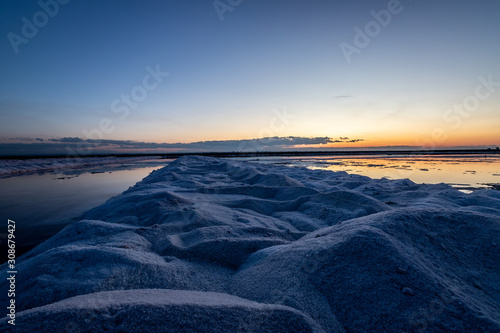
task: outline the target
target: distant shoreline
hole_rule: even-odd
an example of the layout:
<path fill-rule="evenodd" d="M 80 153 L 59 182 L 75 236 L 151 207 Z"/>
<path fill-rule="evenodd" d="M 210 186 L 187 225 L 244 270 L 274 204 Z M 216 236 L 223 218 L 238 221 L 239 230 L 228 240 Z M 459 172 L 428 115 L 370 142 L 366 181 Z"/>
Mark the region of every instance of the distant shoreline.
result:
<path fill-rule="evenodd" d="M 315 156 L 352 156 L 371 155 L 375 156 L 380 155 L 400 155 L 404 156 L 413 155 L 481 155 L 485 154 L 490 155 L 500 155 L 500 150 L 496 149 L 444 149 L 442 150 L 379 150 L 333 151 L 273 151 L 251 152 L 214 152 L 180 153 L 147 153 L 143 154 L 139 153 L 127 154 L 100 154 L 78 155 L 37 155 L 15 156 L 0 156 L 0 160 L 17 160 L 36 159 L 59 158 L 85 158 L 108 157 L 152 157 L 157 156 L 166 159 L 175 159 L 184 156 L 205 156 L 222 158 L 241 157 L 271 157 L 275 156 L 286 157 Z"/>

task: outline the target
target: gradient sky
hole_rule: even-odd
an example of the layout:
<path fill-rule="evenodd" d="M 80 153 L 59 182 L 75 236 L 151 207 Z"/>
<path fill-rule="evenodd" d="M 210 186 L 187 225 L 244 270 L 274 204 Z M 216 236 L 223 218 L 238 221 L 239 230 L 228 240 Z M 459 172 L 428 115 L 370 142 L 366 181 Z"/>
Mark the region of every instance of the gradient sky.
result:
<path fill-rule="evenodd" d="M 60 0 L 58 12 L 44 22 L 38 1 L 0 0 L 0 139 L 3 144 L 46 142 L 67 138 L 94 139 L 163 143 L 253 139 L 265 137 L 332 138 L 313 147 L 433 146 L 500 145 L 500 2 L 496 0 L 413 0 L 390 1 L 250 0 L 219 1 L 227 10 L 219 16 L 213 1 L 190 0 L 112 1 Z M 23 39 L 23 16 L 30 24 L 39 19 L 38 33 L 18 44 L 11 42 L 15 35 Z M 386 25 L 374 24 L 373 11 L 389 10 L 395 11 Z M 356 28 L 371 28 L 368 45 L 356 44 Z M 145 81 L 150 90 L 144 90 L 143 81 L 149 71 L 169 72 L 157 82 L 150 77 Z M 134 91 L 140 97 L 133 109 L 120 100 Z M 348 61 L 341 46 L 348 44 L 358 48 Z M 295 148 L 303 141 L 289 140 Z M 56 0 L 41 0 L 43 4 Z"/>

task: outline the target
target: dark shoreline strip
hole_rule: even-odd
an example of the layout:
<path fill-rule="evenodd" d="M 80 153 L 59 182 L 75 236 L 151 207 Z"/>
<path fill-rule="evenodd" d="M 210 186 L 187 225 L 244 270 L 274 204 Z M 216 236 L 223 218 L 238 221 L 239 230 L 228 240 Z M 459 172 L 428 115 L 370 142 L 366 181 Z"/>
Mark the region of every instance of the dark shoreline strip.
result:
<path fill-rule="evenodd" d="M 20 156 L 0 156 L 0 160 L 13 159 L 22 160 L 31 159 L 54 158 L 76 158 L 99 157 L 149 157 L 160 156 L 166 159 L 175 159 L 184 156 L 203 156 L 223 158 L 238 157 L 270 157 L 277 156 L 281 157 L 320 156 L 352 156 L 371 155 L 375 156 L 380 155 L 399 155 L 403 156 L 414 155 L 500 155 L 500 150 L 486 149 L 462 149 L 458 150 L 382 150 L 368 151 L 364 150 L 354 151 L 341 151 L 337 150 L 333 151 L 273 151 L 251 152 L 208 152 L 186 153 L 162 153 L 140 154 L 104 154 L 82 155 L 42 155 Z"/>

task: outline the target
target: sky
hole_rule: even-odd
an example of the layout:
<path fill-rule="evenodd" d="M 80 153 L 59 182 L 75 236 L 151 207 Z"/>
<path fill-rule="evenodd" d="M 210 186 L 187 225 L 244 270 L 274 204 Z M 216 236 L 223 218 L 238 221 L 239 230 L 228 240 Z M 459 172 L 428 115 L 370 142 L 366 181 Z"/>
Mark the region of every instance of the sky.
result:
<path fill-rule="evenodd" d="M 0 0 L 0 155 L 83 152 L 229 151 L 385 147 L 492 147 L 500 145 L 500 42 L 500 3 L 496 0 L 471 1 L 459 0 L 370 0 L 348 1 L 307 0 L 222 0 L 210 1 L 52 0 L 30 1 Z"/>

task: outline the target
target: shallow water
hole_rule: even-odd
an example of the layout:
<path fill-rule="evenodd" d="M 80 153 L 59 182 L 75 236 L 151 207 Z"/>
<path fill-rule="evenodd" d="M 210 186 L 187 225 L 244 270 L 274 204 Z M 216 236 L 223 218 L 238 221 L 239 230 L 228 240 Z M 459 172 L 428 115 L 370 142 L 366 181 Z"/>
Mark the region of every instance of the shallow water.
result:
<path fill-rule="evenodd" d="M 84 212 L 103 203 L 108 199 L 121 193 L 153 171 L 167 165 L 170 161 L 157 159 L 105 166 L 96 166 L 89 169 L 74 169 L 0 179 L 0 213 L 5 227 L 8 219 L 16 221 L 16 247 L 19 255 L 56 233 L 66 225 L 77 219 Z M 391 179 L 408 178 L 417 183 L 447 183 L 465 192 L 500 183 L 500 157 L 482 156 L 368 156 L 330 157 L 326 156 L 301 158 L 274 157 L 264 158 L 235 158 L 239 160 L 246 160 L 266 163 L 308 167 L 314 169 L 325 169 L 335 171 L 344 171 L 376 178 L 386 177 Z M 6 245 L 2 244 L 2 262 L 6 260 Z M 7 226 L 0 233 L 5 235 Z"/>
<path fill-rule="evenodd" d="M 488 188 L 500 183 L 500 156 L 467 155 L 459 156 L 356 156 L 342 157 L 336 156 L 330 157 L 326 156 L 301 158 L 275 158 L 259 159 L 259 162 L 270 163 L 285 163 L 292 166 L 302 166 L 314 169 L 322 169 L 336 171 L 340 171 L 367 176 L 371 178 L 380 178 L 397 179 L 408 178 L 417 183 L 425 183 L 429 184 L 446 183 L 466 193 L 477 189 Z"/>
<path fill-rule="evenodd" d="M 25 252 L 56 233 L 65 226 L 74 221 L 84 212 L 103 203 L 110 198 L 121 193 L 145 177 L 154 170 L 160 168 L 169 162 L 161 161 L 161 165 L 152 166 L 151 163 L 139 163 L 132 165 L 128 165 L 126 169 L 122 166 L 110 166 L 97 168 L 87 171 L 79 169 L 40 174 L 29 175 L 0 179 L 0 214 L 4 225 L 7 226 L 7 219 L 15 220 L 16 224 L 16 230 L 15 235 L 17 255 Z M 6 260 L 5 244 L 2 244 L 2 263 Z M 0 232 L 5 234 L 7 227 Z"/>

